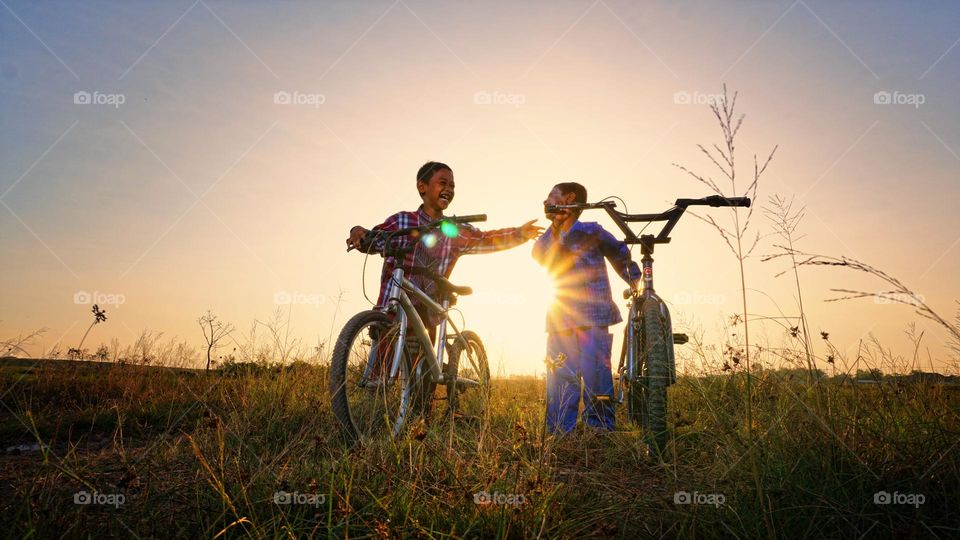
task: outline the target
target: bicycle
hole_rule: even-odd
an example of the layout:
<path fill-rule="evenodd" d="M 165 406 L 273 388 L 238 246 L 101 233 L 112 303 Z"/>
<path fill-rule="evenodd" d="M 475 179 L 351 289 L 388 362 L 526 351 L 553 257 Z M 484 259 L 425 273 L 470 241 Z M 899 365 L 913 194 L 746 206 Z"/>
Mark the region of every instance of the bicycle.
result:
<path fill-rule="evenodd" d="M 485 349 L 478 335 L 471 331 L 460 331 L 450 316 L 457 297 L 472 294 L 471 287 L 454 285 L 443 276 L 426 268 L 412 267 L 409 272 L 423 275 L 437 284 L 441 298 L 439 303 L 409 280 L 402 265 L 397 266 L 390 277 L 395 285 L 384 308 L 364 311 L 353 316 L 341 330 L 334 349 L 329 376 L 329 390 L 333 411 L 348 441 L 353 445 L 385 435 L 399 436 L 410 418 L 416 415 L 430 417 L 435 400 L 447 401 L 447 416 L 480 417 L 489 395 L 490 375 Z M 486 221 L 485 214 L 456 217 L 446 217 L 426 225 L 368 235 L 361 246 L 361 251 L 370 251 L 382 239 L 382 257 L 395 257 L 399 262 L 414 246 L 404 237 L 415 236 L 417 241 L 438 230 L 443 234 L 456 234 L 457 224 Z M 413 305 L 411 298 L 416 298 L 424 313 L 442 317 L 434 346 L 421 315 Z M 444 389 L 446 394 L 436 398 L 437 389 Z"/>
<path fill-rule="evenodd" d="M 667 444 L 667 388 L 676 382 L 676 368 L 674 345 L 681 345 L 689 341 L 686 335 L 673 333 L 669 310 L 665 302 L 655 293 L 653 285 L 653 255 L 655 245 L 670 243 L 669 234 L 689 206 L 734 207 L 750 207 L 751 201 L 747 197 L 726 198 L 716 194 L 700 199 L 677 199 L 673 208 L 658 214 L 628 214 L 617 211 L 615 201 L 560 205 L 547 205 L 546 211 L 604 209 L 625 236 L 623 241 L 628 245 L 641 245 L 642 280 L 640 289 L 628 289 L 623 293 L 629 310 L 616 377 L 616 396 L 599 396 L 618 404 L 625 403 L 629 420 L 647 431 L 647 443 L 652 455 L 662 456 Z M 660 221 L 666 222 L 658 234 L 636 234 L 627 223 L 644 222 L 650 224 Z"/>

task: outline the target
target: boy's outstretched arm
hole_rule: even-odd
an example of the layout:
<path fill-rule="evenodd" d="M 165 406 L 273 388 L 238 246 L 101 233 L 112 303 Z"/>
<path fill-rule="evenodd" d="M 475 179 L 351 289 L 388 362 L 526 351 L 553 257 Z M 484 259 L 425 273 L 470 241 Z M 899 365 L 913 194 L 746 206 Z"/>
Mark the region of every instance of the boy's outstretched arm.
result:
<path fill-rule="evenodd" d="M 532 220 L 518 227 L 485 231 L 481 231 L 468 224 L 461 225 L 457 236 L 454 240 L 454 245 L 464 254 L 488 253 L 507 249 L 521 245 L 528 240 L 537 238 L 543 233 L 543 228 L 535 225 L 536 220 Z"/>
<path fill-rule="evenodd" d="M 635 286 L 637 281 L 642 277 L 641 271 L 636 262 L 632 260 L 631 254 L 627 245 L 615 237 L 609 232 L 602 228 L 599 235 L 600 239 L 600 249 L 603 254 L 610 262 L 620 277 L 630 285 Z"/>

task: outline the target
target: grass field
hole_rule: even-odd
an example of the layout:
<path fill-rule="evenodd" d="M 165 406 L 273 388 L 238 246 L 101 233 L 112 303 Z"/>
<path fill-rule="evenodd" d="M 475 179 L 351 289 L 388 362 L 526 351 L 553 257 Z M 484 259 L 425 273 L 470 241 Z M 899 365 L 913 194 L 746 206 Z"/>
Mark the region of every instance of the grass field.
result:
<path fill-rule="evenodd" d="M 118 364 L 7 359 L 0 363 L 3 406 L 0 410 L 0 510 L 6 534 L 18 537 L 355 537 L 590 537 L 655 538 L 680 536 L 754 538 L 958 537 L 960 528 L 960 459 L 955 446 L 960 437 L 960 392 L 958 388 L 903 379 L 871 385 L 809 382 L 770 371 L 752 376 L 752 427 L 745 423 L 745 372 L 682 377 L 670 391 L 671 453 L 664 463 L 649 458 L 639 432 L 623 422 L 620 408 L 616 433 L 580 431 L 559 439 L 544 434 L 544 383 L 536 379 L 495 379 L 486 418 L 414 422 L 404 438 L 349 451 L 341 442 L 328 402 L 325 364 L 299 362 L 283 367 L 260 364 L 236 364 L 211 372 Z"/>

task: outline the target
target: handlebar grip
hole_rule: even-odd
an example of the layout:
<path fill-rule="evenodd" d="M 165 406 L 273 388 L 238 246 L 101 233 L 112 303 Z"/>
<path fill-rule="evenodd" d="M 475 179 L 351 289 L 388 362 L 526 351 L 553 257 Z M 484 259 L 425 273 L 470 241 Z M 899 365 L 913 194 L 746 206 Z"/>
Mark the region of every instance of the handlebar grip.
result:
<path fill-rule="evenodd" d="M 484 222 L 488 219 L 486 214 L 476 214 L 478 215 L 455 216 L 448 218 L 450 222 L 451 221 L 457 223 Z"/>
<path fill-rule="evenodd" d="M 683 199 L 677 199 L 677 204 L 681 204 L 681 201 L 688 205 L 705 204 L 715 208 L 723 206 L 750 206 L 750 197 L 724 197 L 720 195 L 712 195 L 699 200 Z"/>
<path fill-rule="evenodd" d="M 714 206 L 719 206 L 742 207 L 750 207 L 751 203 L 750 198 L 746 197 L 734 197 L 732 198 L 725 198 L 723 204 L 711 205 Z"/>

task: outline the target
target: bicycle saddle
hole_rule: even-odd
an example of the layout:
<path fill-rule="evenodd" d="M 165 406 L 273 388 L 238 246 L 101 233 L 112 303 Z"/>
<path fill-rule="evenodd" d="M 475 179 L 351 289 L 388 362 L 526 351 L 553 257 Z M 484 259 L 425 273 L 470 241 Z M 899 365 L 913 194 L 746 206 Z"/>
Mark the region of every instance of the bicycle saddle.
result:
<path fill-rule="evenodd" d="M 460 296 L 466 296 L 472 294 L 472 288 L 468 286 L 457 286 L 441 275 L 438 274 L 430 277 L 437 285 L 440 290 L 443 294 L 452 294 Z"/>
<path fill-rule="evenodd" d="M 472 288 L 468 286 L 458 286 L 452 283 L 445 277 L 439 273 L 431 269 L 422 267 L 414 267 L 408 272 L 412 275 L 420 275 L 434 281 L 443 296 L 453 294 L 453 295 L 466 296 L 472 294 Z"/>

